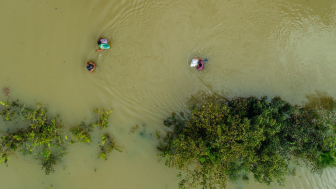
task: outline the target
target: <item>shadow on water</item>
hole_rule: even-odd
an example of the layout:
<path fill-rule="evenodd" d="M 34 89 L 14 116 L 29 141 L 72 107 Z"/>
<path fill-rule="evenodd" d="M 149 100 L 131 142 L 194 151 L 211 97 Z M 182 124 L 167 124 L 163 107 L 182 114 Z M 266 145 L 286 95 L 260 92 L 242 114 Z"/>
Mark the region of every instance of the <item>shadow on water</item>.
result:
<path fill-rule="evenodd" d="M 305 109 L 309 109 L 326 110 L 330 109 L 333 107 L 333 103 L 335 99 L 326 92 L 316 91 L 313 93 L 306 95 L 306 97 L 307 101 L 303 101 L 303 106 Z"/>
<path fill-rule="evenodd" d="M 192 95 L 188 101 L 187 102 L 188 107 L 190 107 L 194 105 L 198 105 L 207 102 L 211 102 L 213 103 L 219 101 L 227 101 L 228 99 L 228 98 L 224 96 L 217 93 L 210 94 L 204 91 L 205 90 L 201 90 L 196 93 L 197 94 Z"/>
<path fill-rule="evenodd" d="M 302 101 L 302 107 L 306 109 L 327 110 L 332 108 L 336 105 L 334 104 L 335 100 L 336 99 L 326 92 L 324 92 L 316 90 L 315 93 L 311 93 L 306 95 L 305 94 L 306 100 Z M 219 93 L 214 93 L 210 94 L 204 91 L 205 90 L 200 90 L 195 94 L 190 97 L 187 102 L 187 107 L 191 107 L 195 105 L 199 105 L 206 102 L 210 102 L 212 103 L 220 101 L 226 101 L 230 100 L 230 99 L 223 95 L 217 94 Z"/>
<path fill-rule="evenodd" d="M 139 137 L 142 139 L 147 139 L 151 140 L 153 139 L 152 137 L 152 133 L 148 133 L 146 130 L 146 126 L 144 123 L 139 130 L 138 134 L 138 138 Z"/>
<path fill-rule="evenodd" d="M 135 134 L 135 136 L 136 136 L 140 139 L 145 140 L 150 139 L 148 140 L 153 140 L 153 134 L 147 131 L 146 128 L 147 127 L 146 124 L 142 124 L 141 126 L 137 125 L 131 128 L 129 134 Z"/>

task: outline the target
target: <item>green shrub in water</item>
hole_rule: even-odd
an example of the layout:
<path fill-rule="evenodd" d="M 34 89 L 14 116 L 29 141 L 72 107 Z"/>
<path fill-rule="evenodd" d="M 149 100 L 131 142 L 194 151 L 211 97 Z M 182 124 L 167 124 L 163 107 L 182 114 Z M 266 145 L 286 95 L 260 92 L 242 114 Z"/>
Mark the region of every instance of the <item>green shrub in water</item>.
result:
<path fill-rule="evenodd" d="M 115 146 L 115 143 L 113 137 L 108 133 L 104 133 L 102 136 L 102 140 L 98 147 L 99 147 L 101 151 L 100 152 L 98 155 L 99 158 L 102 159 L 107 160 L 107 158 L 106 156 L 115 149 L 116 150 L 120 152 L 122 152 L 119 148 Z"/>
<path fill-rule="evenodd" d="M 18 116 L 27 124 L 27 128 L 19 129 L 15 132 L 6 132 L 0 139 L 1 144 L 0 147 L 0 154 L 1 156 L 0 163 L 4 163 L 8 165 L 9 155 L 20 149 L 26 154 L 30 154 L 35 152 L 36 158 L 40 160 L 42 165 L 42 169 L 45 169 L 45 173 L 48 174 L 54 171 L 54 166 L 57 163 L 58 159 L 66 155 L 66 149 L 64 145 L 66 140 L 63 134 L 63 126 L 60 121 L 58 115 L 50 119 L 47 114 L 47 109 L 38 104 L 36 109 L 27 108 L 25 105 L 21 105 L 16 101 L 11 102 L 8 101 L 0 103 L 6 107 L 1 113 L 5 121 L 10 121 Z"/>
<path fill-rule="evenodd" d="M 93 127 L 97 127 L 97 126 L 101 128 L 101 129 L 105 129 L 108 125 L 108 120 L 109 116 L 112 112 L 112 110 L 106 110 L 102 108 L 96 108 L 94 111 L 94 113 L 98 116 L 98 120 L 94 125 L 93 123 Z"/>
<path fill-rule="evenodd" d="M 70 131 L 71 132 L 75 139 L 75 141 L 72 141 L 71 144 L 76 143 L 91 143 L 91 137 L 90 132 L 92 132 L 92 129 L 96 127 L 100 127 L 100 129 L 105 129 L 108 125 L 108 120 L 109 116 L 112 112 L 112 110 L 106 110 L 103 108 L 96 108 L 95 110 L 94 108 L 94 113 L 98 116 L 98 120 L 94 123 L 91 123 L 87 125 L 83 122 L 79 123 L 78 125 L 71 128 Z"/>
<path fill-rule="evenodd" d="M 93 131 L 91 129 L 92 126 L 90 125 L 92 124 L 86 125 L 83 121 L 76 126 L 70 128 L 70 131 L 72 135 L 75 139 L 75 141 L 71 141 L 70 144 L 79 143 L 91 143 L 91 136 L 89 132 Z"/>
<path fill-rule="evenodd" d="M 204 188 L 225 188 L 227 181 L 236 181 L 242 174 L 245 182 L 249 181 L 247 174 L 253 173 L 254 181 L 269 185 L 273 182 L 283 185 L 286 177 L 290 172 L 288 165 L 292 163 L 306 165 L 312 172 L 321 173 L 324 168 L 335 165 L 335 137 L 334 100 L 330 109 L 325 111 L 317 111 L 313 109 L 306 109 L 292 105 L 277 97 L 268 102 L 266 97 L 260 99 L 253 97 L 247 98 L 237 98 L 232 100 L 218 99 L 191 106 L 189 113 L 180 115 L 174 114 L 163 122 L 168 127 L 173 126 L 173 132 L 168 132 L 163 141 L 158 148 L 161 153 L 157 155 L 166 158 L 166 166 L 186 171 L 185 177 L 179 184 L 179 188 L 192 188 L 200 186 Z M 191 166 L 196 168 L 188 168 Z"/>
<path fill-rule="evenodd" d="M 0 102 L 4 107 L 0 114 L 3 117 L 5 122 L 16 121 L 20 119 L 26 124 L 24 128 L 18 129 L 14 132 L 6 132 L 0 139 L 0 164 L 3 163 L 8 165 L 9 156 L 17 151 L 21 151 L 25 154 L 35 154 L 36 159 L 40 160 L 41 165 L 47 175 L 54 172 L 54 167 L 66 153 L 66 146 L 76 143 L 91 143 L 91 137 L 90 133 L 94 127 L 106 128 L 108 124 L 108 117 L 111 111 L 106 111 L 103 109 L 95 109 L 94 111 L 98 116 L 99 120 L 95 124 L 91 123 L 87 125 L 83 122 L 69 129 L 74 139 L 67 143 L 68 138 L 65 134 L 65 130 L 58 115 L 50 118 L 47 113 L 47 109 L 40 104 L 37 104 L 36 108 L 28 108 L 25 104 L 20 104 L 16 101 L 8 102 Z M 121 151 L 115 145 L 113 138 L 108 134 L 104 134 L 102 143 L 98 146 L 101 148 L 100 158 L 106 159 L 106 155 L 114 149 Z"/>

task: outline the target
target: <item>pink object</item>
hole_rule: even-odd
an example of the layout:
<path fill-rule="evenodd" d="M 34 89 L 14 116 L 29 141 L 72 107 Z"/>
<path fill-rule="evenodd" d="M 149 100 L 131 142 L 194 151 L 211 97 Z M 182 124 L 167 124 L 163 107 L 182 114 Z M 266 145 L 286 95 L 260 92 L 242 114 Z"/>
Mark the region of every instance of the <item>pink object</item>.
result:
<path fill-rule="evenodd" d="M 200 62 L 198 66 L 198 69 L 199 71 L 203 69 L 204 67 L 203 60 L 200 60 Z M 201 66 L 200 67 L 200 65 L 201 65 Z"/>

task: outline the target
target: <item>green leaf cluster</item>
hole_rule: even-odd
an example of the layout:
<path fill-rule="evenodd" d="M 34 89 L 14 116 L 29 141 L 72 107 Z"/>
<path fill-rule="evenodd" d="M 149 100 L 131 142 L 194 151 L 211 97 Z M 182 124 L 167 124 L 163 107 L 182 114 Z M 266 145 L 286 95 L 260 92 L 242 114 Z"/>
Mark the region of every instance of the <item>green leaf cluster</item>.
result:
<path fill-rule="evenodd" d="M 113 137 L 108 133 L 104 133 L 102 136 L 102 140 L 100 144 L 98 146 L 100 149 L 100 153 L 98 155 L 99 158 L 102 159 L 107 160 L 107 158 L 106 156 L 115 149 L 116 150 L 120 152 L 122 152 L 119 148 L 115 146 L 115 143 Z"/>
<path fill-rule="evenodd" d="M 70 130 L 71 133 L 75 140 L 76 141 L 71 141 L 70 145 L 71 144 L 78 143 L 91 143 L 91 136 L 89 132 L 93 131 L 90 129 L 92 128 L 91 124 L 87 125 L 83 122 L 82 122 L 75 126 L 71 127 Z"/>
<path fill-rule="evenodd" d="M 173 127 L 173 132 L 169 132 L 158 148 L 161 153 L 157 155 L 166 158 L 166 166 L 186 171 L 187 175 L 179 184 L 179 188 L 185 188 L 202 186 L 204 188 L 225 188 L 227 181 L 235 181 L 243 175 L 244 182 L 250 181 L 247 174 L 253 172 L 254 181 L 269 185 L 274 181 L 283 186 L 286 176 L 290 173 L 289 164 L 294 163 L 299 165 L 304 164 L 313 172 L 321 173 L 324 168 L 335 165 L 335 120 L 333 114 L 334 108 L 324 111 L 317 111 L 313 109 L 307 109 L 292 105 L 277 96 L 269 101 L 266 97 L 260 98 L 250 97 L 248 98 L 238 98 L 230 100 L 223 99 L 197 104 L 190 107 L 188 114 L 173 114 L 163 122 L 168 127 Z M 189 166 L 194 166 L 194 169 L 189 169 Z M 331 106 L 335 108 L 335 103 Z"/>
<path fill-rule="evenodd" d="M 93 123 L 93 127 L 100 127 L 101 129 L 105 129 L 108 125 L 108 120 L 109 116 L 112 112 L 112 110 L 106 110 L 103 108 L 96 108 L 94 111 L 94 113 L 98 116 L 98 120 L 94 125 Z"/>
<path fill-rule="evenodd" d="M 103 129 L 108 126 L 108 120 L 109 114 L 113 111 L 107 111 L 101 108 L 98 108 L 93 111 L 98 115 L 98 121 L 87 125 L 83 122 L 69 129 L 73 139 L 69 142 L 67 142 L 68 138 L 64 127 L 58 115 L 54 117 L 48 116 L 47 109 L 40 104 L 36 104 L 36 108 L 29 108 L 25 105 L 15 101 L 10 102 L 8 98 L 7 102 L 0 102 L 0 103 L 4 108 L 0 113 L 5 122 L 17 121 L 20 118 L 24 123 L 23 128 L 18 129 L 14 132 L 7 132 L 2 136 L 0 138 L 0 164 L 3 163 L 8 166 L 8 162 L 10 155 L 18 151 L 21 151 L 25 154 L 35 154 L 35 158 L 39 160 L 41 165 L 47 175 L 53 172 L 56 165 L 66 153 L 66 149 L 67 145 L 71 145 L 77 143 L 91 143 L 91 137 L 90 133 L 96 127 Z M 102 141 L 99 146 L 101 149 L 99 157 L 106 160 L 106 155 L 115 149 L 121 152 L 115 145 L 114 141 L 110 134 L 106 133 L 102 137 Z"/>
<path fill-rule="evenodd" d="M 70 131 L 72 135 L 75 140 L 71 140 L 70 144 L 81 143 L 91 143 L 91 136 L 90 132 L 92 132 L 94 128 L 99 127 L 101 128 L 99 129 L 105 129 L 108 125 L 108 120 L 109 116 L 112 112 L 112 110 L 108 110 L 108 111 L 102 108 L 96 108 L 94 111 L 95 114 L 98 115 L 98 119 L 95 123 L 91 123 L 87 125 L 83 122 L 79 123 L 78 125 L 71 128 Z M 101 159 L 107 160 L 107 155 L 115 149 L 120 152 L 123 152 L 115 146 L 115 143 L 113 138 L 109 133 L 105 133 L 103 134 L 102 135 L 102 140 L 98 147 L 100 148 L 100 152 L 97 156 Z"/>
<path fill-rule="evenodd" d="M 35 152 L 36 158 L 40 160 L 42 165 L 42 169 L 45 169 L 46 175 L 54 171 L 54 166 L 57 163 L 58 159 L 66 155 L 64 144 L 65 144 L 65 140 L 63 136 L 63 126 L 58 116 L 51 118 L 48 117 L 46 108 L 45 108 L 38 103 L 35 109 L 28 108 L 24 105 L 18 104 L 18 101 L 13 101 L 11 104 L 8 100 L 6 103 L 2 102 L 1 104 L 5 106 L 5 109 L 0 113 L 5 121 L 11 121 L 15 117 L 19 117 L 28 126 L 23 129 L 19 129 L 15 132 L 6 132 L 0 139 L 0 154 L 1 156 L 0 163 L 6 163 L 8 166 L 9 155 L 20 149 L 26 154 L 30 154 Z"/>

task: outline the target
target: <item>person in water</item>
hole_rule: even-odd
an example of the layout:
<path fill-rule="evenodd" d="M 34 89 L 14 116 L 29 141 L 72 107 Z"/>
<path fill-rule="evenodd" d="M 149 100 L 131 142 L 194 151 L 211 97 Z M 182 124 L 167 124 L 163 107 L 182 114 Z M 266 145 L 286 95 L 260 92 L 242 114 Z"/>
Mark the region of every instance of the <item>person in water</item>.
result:
<path fill-rule="evenodd" d="M 197 57 L 194 58 L 194 60 L 193 58 L 190 66 L 193 67 L 197 67 L 197 68 L 199 71 L 203 69 L 204 68 L 204 64 L 202 59 Z"/>
<path fill-rule="evenodd" d="M 98 49 L 94 52 L 102 51 L 106 49 L 110 49 L 110 47 L 107 41 L 107 39 L 100 38 L 97 42 L 98 46 L 99 44 L 100 49 Z"/>
<path fill-rule="evenodd" d="M 96 67 L 94 63 L 92 62 L 87 62 L 86 68 L 87 68 L 90 73 L 92 73 L 92 72 L 95 68 Z"/>

